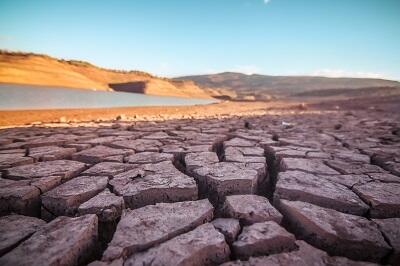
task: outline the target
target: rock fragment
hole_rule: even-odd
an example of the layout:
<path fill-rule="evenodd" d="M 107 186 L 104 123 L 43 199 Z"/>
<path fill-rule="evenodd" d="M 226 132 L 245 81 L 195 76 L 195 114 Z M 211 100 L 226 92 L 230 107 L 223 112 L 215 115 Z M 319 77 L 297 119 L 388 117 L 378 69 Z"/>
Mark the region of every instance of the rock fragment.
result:
<path fill-rule="evenodd" d="M 163 145 L 160 141 L 156 140 L 144 139 L 136 139 L 134 140 L 126 140 L 116 141 L 109 144 L 110 147 L 121 149 L 131 149 L 136 151 L 137 152 L 158 152 L 160 147 Z"/>
<path fill-rule="evenodd" d="M 230 244 L 234 242 L 241 229 L 239 222 L 237 219 L 227 218 L 217 218 L 211 222 L 215 228 L 221 232 L 225 237 L 226 241 Z"/>
<path fill-rule="evenodd" d="M 269 222 L 256 223 L 249 226 L 245 226 L 238 238 L 232 245 L 233 251 L 237 258 L 246 260 L 250 257 L 254 256 L 269 255 L 278 253 L 291 251 L 297 248 L 294 235 L 290 233 L 273 221 L 267 221 Z"/>
<path fill-rule="evenodd" d="M 307 148 L 292 146 L 266 146 L 266 150 L 267 150 L 269 156 L 273 157 L 277 160 L 279 161 L 283 158 L 303 158 L 307 157 L 307 154 L 311 154 L 311 156 L 313 152 L 318 152 L 318 150 Z"/>
<path fill-rule="evenodd" d="M 268 256 L 254 257 L 250 257 L 248 261 L 238 261 L 228 262 L 221 265 L 222 266 L 290 266 L 306 266 L 310 265 L 317 266 L 332 266 L 336 265 L 347 266 L 376 266 L 377 264 L 365 262 L 357 261 L 353 261 L 343 257 L 330 257 L 327 253 L 312 246 L 303 241 L 299 240 L 295 242 L 298 247 L 298 250 L 276 254 Z"/>
<path fill-rule="evenodd" d="M 43 220 L 33 217 L 18 215 L 12 215 L 0 217 L 0 257 L 17 246 L 23 241 L 29 237 L 35 232 L 42 226 L 46 224 Z"/>
<path fill-rule="evenodd" d="M 12 143 L 0 146 L 0 150 L 9 150 L 20 149 L 24 148 L 24 145 L 26 145 L 26 142 L 16 142 Z"/>
<path fill-rule="evenodd" d="M 53 221 L 43 226 L 27 240 L 5 255 L 0 258 L 0 264 L 5 266 L 24 265 L 28 266 L 33 265 L 78 265 L 86 263 L 95 249 L 97 238 L 97 219 L 96 215 L 86 215 L 77 218 L 63 217 L 59 217 Z"/>
<path fill-rule="evenodd" d="M 1 139 L 0 142 L 0 146 L 11 144 L 13 141 L 12 139 Z"/>
<path fill-rule="evenodd" d="M 332 159 L 332 156 L 328 153 L 316 151 L 311 151 L 306 153 L 306 157 L 312 159 Z"/>
<path fill-rule="evenodd" d="M 234 195 L 230 196 L 227 196 L 223 206 L 223 216 L 238 219 L 243 224 L 247 225 L 260 222 L 269 221 L 274 221 L 279 224 L 282 220 L 282 216 L 270 203 L 267 198 L 261 196 L 255 195 Z"/>
<path fill-rule="evenodd" d="M 370 162 L 370 157 L 367 155 L 362 154 L 350 151 L 347 151 L 342 150 L 338 151 L 335 151 L 334 156 L 334 157 L 339 159 L 339 160 L 362 163 L 369 164 Z"/>
<path fill-rule="evenodd" d="M 51 176 L 60 176 L 64 180 L 68 180 L 76 176 L 85 169 L 85 164 L 80 162 L 73 161 L 67 160 L 57 160 L 55 161 L 41 162 L 28 165 L 24 165 L 11 168 L 5 170 L 5 177 L 11 179 L 17 180 L 39 178 Z"/>
<path fill-rule="evenodd" d="M 124 207 L 124 203 L 123 198 L 112 193 L 107 189 L 85 202 L 80 205 L 78 209 L 78 215 L 92 214 L 96 214 L 100 222 L 109 222 L 116 221 L 122 214 Z"/>
<path fill-rule="evenodd" d="M 229 147 L 225 149 L 225 161 L 229 162 L 254 163 L 266 163 L 266 161 L 265 157 L 251 155 L 252 154 L 249 150 L 252 148 L 247 148 L 247 149 L 243 151 L 244 148 Z M 245 151 L 249 151 L 246 153 L 250 155 L 246 155 Z M 254 153 L 257 154 L 257 152 Z"/>
<path fill-rule="evenodd" d="M 0 215 L 4 215 L 12 213 L 16 213 L 24 215 L 33 216 L 40 216 L 40 190 L 36 187 L 30 185 L 23 181 L 17 181 L 0 178 Z"/>
<path fill-rule="evenodd" d="M 332 182 L 340 184 L 345 186 L 351 189 L 354 185 L 359 184 L 363 184 L 372 181 L 372 179 L 367 175 L 359 175 L 351 174 L 349 175 L 318 175 L 319 178 L 331 181 Z"/>
<path fill-rule="evenodd" d="M 280 200 L 279 205 L 279 209 L 283 214 L 298 237 L 304 239 L 311 244 L 324 250 L 334 255 L 343 256 L 356 260 L 365 260 L 374 262 L 378 262 L 390 252 L 390 248 L 385 241 L 381 233 L 378 229 L 375 223 L 363 217 L 342 213 L 337 211 L 298 201 L 292 201 Z"/>
<path fill-rule="evenodd" d="M 343 212 L 362 216 L 368 211 L 368 207 L 356 194 L 346 187 L 342 185 L 328 181 L 327 180 L 308 173 L 297 171 L 288 171 L 279 173 L 274 195 L 274 200 L 284 199 L 294 201 L 302 201 L 311 203 L 323 207 L 334 209 Z"/>
<path fill-rule="evenodd" d="M 400 158 L 398 154 L 396 155 L 389 155 L 381 154 L 377 153 L 379 154 L 373 154 L 372 158 L 372 162 L 377 165 L 388 171 L 394 175 L 399 176 L 400 178 Z"/>
<path fill-rule="evenodd" d="M 390 218 L 386 219 L 374 219 L 373 221 L 378 224 L 378 226 L 381 231 L 384 235 L 393 249 L 392 253 L 390 254 L 389 263 L 393 265 L 400 265 L 400 218 Z"/>
<path fill-rule="evenodd" d="M 76 148 L 66 148 L 55 146 L 42 146 L 44 147 L 31 148 L 28 155 L 29 157 L 34 158 L 35 161 L 52 161 L 62 159 L 66 159 L 70 158 L 72 154 L 76 152 Z"/>
<path fill-rule="evenodd" d="M 104 176 L 80 176 L 69 181 L 47 192 L 41 196 L 42 202 L 42 215 L 51 219 L 51 215 L 57 216 L 68 215 L 66 216 L 75 215 L 80 204 L 95 196 L 106 188 L 108 180 L 108 177 Z"/>
<path fill-rule="evenodd" d="M 129 155 L 134 153 L 134 151 L 130 149 L 118 149 L 112 148 L 105 146 L 100 145 L 89 149 L 83 150 L 77 153 L 76 153 L 72 156 L 73 160 L 81 161 L 81 162 L 93 164 L 105 161 L 110 157 L 121 156 L 121 158 L 123 158 L 123 156 Z M 118 161 L 122 162 L 122 159 L 121 160 Z"/>
<path fill-rule="evenodd" d="M 174 138 L 174 137 L 168 135 L 167 133 L 163 132 L 154 132 L 149 135 L 143 136 L 142 139 L 146 139 L 161 140 L 167 139 Z"/>
<path fill-rule="evenodd" d="M 353 189 L 357 195 L 371 206 L 370 215 L 373 218 L 389 218 L 400 217 L 400 183 L 387 183 L 371 182 L 366 184 L 353 186 Z"/>
<path fill-rule="evenodd" d="M 367 175 L 373 180 L 380 182 L 387 183 L 400 183 L 400 177 L 398 176 L 393 175 L 388 173 L 368 173 Z"/>
<path fill-rule="evenodd" d="M 236 137 L 231 139 L 227 141 L 222 142 L 225 149 L 229 147 L 254 147 L 255 145 L 255 143 L 251 141 Z"/>
<path fill-rule="evenodd" d="M 78 152 L 83 150 L 88 149 L 92 147 L 90 144 L 78 143 L 72 143 L 64 145 L 65 148 L 73 148 L 77 150 L 75 151 L 79 151 Z"/>
<path fill-rule="evenodd" d="M 92 214 L 96 214 L 99 220 L 99 241 L 105 246 L 106 243 L 110 242 L 115 231 L 118 222 L 120 218 L 125 207 L 123 198 L 112 193 L 107 189 L 87 201 L 81 204 L 78 209 L 78 215 Z"/>
<path fill-rule="evenodd" d="M 193 171 L 198 168 L 209 165 L 219 162 L 219 160 L 217 154 L 213 152 L 200 152 L 198 153 L 189 153 L 185 155 L 184 159 L 186 167 L 186 169 L 189 173 L 193 174 Z"/>
<path fill-rule="evenodd" d="M 227 150 L 232 150 L 239 151 L 243 156 L 252 157 L 264 157 L 264 154 L 265 152 L 263 148 L 259 147 L 255 146 L 257 147 L 227 147 L 225 151 L 225 154 Z"/>
<path fill-rule="evenodd" d="M 329 167 L 323 163 L 323 161 L 313 159 L 291 158 L 283 158 L 280 163 L 280 171 L 291 171 L 296 170 L 314 174 L 317 174 L 336 175 L 340 173 Z"/>
<path fill-rule="evenodd" d="M 151 152 L 141 152 L 129 156 L 125 158 L 126 163 L 137 164 L 144 164 L 157 163 L 165 161 L 173 161 L 174 157 L 172 154 L 165 153 Z"/>
<path fill-rule="evenodd" d="M 124 260 L 122 258 L 111 261 L 94 261 L 88 264 L 87 266 L 123 266 L 124 264 Z"/>
<path fill-rule="evenodd" d="M 211 152 L 213 147 L 211 144 L 205 145 L 190 145 L 190 143 L 181 143 L 177 144 L 167 144 L 163 146 L 162 147 L 162 152 L 164 153 L 168 153 L 173 154 L 173 155 L 178 157 L 184 155 L 184 154 L 193 153 L 207 152 Z"/>
<path fill-rule="evenodd" d="M 47 176 L 49 177 L 38 178 L 26 180 L 21 180 L 17 182 L 20 182 L 21 184 L 25 183 L 27 185 L 33 186 L 39 189 L 41 194 L 42 194 L 54 188 L 60 184 L 62 183 L 62 178 L 58 176 Z"/>
<path fill-rule="evenodd" d="M 71 142 L 75 141 L 78 137 L 76 135 L 66 134 L 55 134 L 45 138 L 41 137 L 36 137 L 32 140 L 28 140 L 24 147 L 30 148 L 46 146 L 62 145 Z"/>
<path fill-rule="evenodd" d="M 29 157 L 25 157 L 25 154 L 15 153 L 11 153 L 7 154 L 0 154 L 0 170 L 13 167 L 22 165 L 29 164 L 33 163 L 33 159 Z"/>
<path fill-rule="evenodd" d="M 385 173 L 385 171 L 381 168 L 375 165 L 368 164 L 352 163 L 345 162 L 336 160 L 329 160 L 325 162 L 329 165 L 329 166 L 342 174 L 356 174 L 361 175 L 359 174 L 376 173 Z"/>
<path fill-rule="evenodd" d="M 157 244 L 161 243 L 178 235 L 187 232 L 200 225 L 212 219 L 213 215 L 213 208 L 209 201 L 205 199 L 206 200 L 180 202 L 174 203 L 159 203 L 155 205 L 150 205 L 134 210 L 126 210 L 122 216 L 112 240 L 109 244 L 107 249 L 103 255 L 103 261 L 111 261 L 123 257 L 125 258 L 133 254 L 151 247 Z"/>
<path fill-rule="evenodd" d="M 109 176 L 107 177 L 112 178 L 118 174 L 125 172 L 134 168 L 136 166 L 129 164 L 114 162 L 102 162 L 97 164 L 96 164 L 87 170 L 82 173 L 82 175 L 105 176 Z"/>
<path fill-rule="evenodd" d="M 0 145 L 0 154 L 16 154 L 25 155 L 26 151 L 25 149 L 14 149 L 2 150 Z"/>
<path fill-rule="evenodd" d="M 146 205 L 162 202 L 174 202 L 192 200 L 196 200 L 198 196 L 197 187 L 196 183 L 194 179 L 180 172 L 174 167 L 170 161 L 167 161 L 156 164 L 152 164 L 140 166 L 141 167 L 116 175 L 110 182 L 110 184 L 117 195 L 123 196 L 126 206 L 132 209 L 142 207 Z"/>
<path fill-rule="evenodd" d="M 122 137 L 123 138 L 119 137 L 111 136 L 108 136 L 104 137 L 92 138 L 85 140 L 83 140 L 78 143 L 83 144 L 89 144 L 93 146 L 98 145 L 108 145 L 113 142 L 118 141 L 124 140 L 126 138 Z"/>
<path fill-rule="evenodd" d="M 221 162 L 211 165 L 202 167 L 194 170 L 194 175 L 198 181 L 200 194 L 207 195 L 212 201 L 222 203 L 227 195 L 244 194 L 254 194 L 257 192 L 259 179 L 259 175 L 257 171 L 248 169 L 243 165 L 225 162 Z"/>
<path fill-rule="evenodd" d="M 208 224 L 201 225 L 192 231 L 178 236 L 144 252 L 135 254 L 132 257 L 128 258 L 124 265 L 138 266 L 145 265 L 169 265 L 173 266 L 194 265 L 216 265 L 224 262 L 229 259 L 230 252 L 229 247 L 225 241 L 224 236 L 215 229 L 211 224 L 207 223 Z"/>

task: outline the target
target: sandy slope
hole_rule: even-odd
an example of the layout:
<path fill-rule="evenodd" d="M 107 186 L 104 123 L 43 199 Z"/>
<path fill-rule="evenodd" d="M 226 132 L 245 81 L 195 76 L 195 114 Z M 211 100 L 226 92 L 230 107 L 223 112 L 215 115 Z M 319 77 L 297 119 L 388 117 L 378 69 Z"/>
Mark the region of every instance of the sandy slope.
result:
<path fill-rule="evenodd" d="M 111 70 L 100 68 L 85 62 L 61 60 L 44 55 L 40 55 L 24 53 L 17 53 L 0 51 L 0 82 L 5 83 L 9 83 L 41 85 L 67 87 L 72 88 L 103 90 L 112 90 L 109 84 L 115 83 L 138 82 L 143 85 L 143 93 L 148 94 L 157 95 L 187 97 L 204 98 L 210 98 L 210 94 L 206 92 L 190 81 L 176 81 L 156 77 L 144 72 L 134 71 L 127 72 Z"/>

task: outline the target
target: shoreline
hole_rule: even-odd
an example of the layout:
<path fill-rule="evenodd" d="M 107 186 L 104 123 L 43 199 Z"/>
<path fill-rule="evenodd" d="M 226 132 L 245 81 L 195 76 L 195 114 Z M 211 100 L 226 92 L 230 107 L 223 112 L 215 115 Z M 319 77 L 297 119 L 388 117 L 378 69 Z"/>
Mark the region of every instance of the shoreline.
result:
<path fill-rule="evenodd" d="M 241 116 L 245 117 L 263 115 L 276 115 L 350 110 L 371 110 L 381 111 L 384 109 L 393 112 L 400 107 L 400 96 L 372 98 L 370 97 L 349 99 L 345 100 L 339 99 L 284 99 L 268 101 L 223 101 L 216 103 L 201 105 L 179 106 L 155 106 L 133 107 L 96 108 L 74 109 L 51 109 L 29 110 L 0 110 L 0 128 L 23 126 L 41 125 L 54 123 L 59 124 L 95 122 L 106 122 L 119 120 L 128 122 L 143 121 L 162 121 L 178 119 L 201 119 L 224 118 Z"/>
<path fill-rule="evenodd" d="M 259 101 L 253 102 L 236 102 L 228 101 L 203 105 L 181 106 L 163 106 L 131 107 L 99 108 L 77 109 L 52 109 L 30 110 L 4 110 L 0 111 L 0 127 L 7 127 L 48 123 L 88 122 L 95 121 L 99 122 L 104 121 L 116 120 L 139 121 L 155 121 L 187 118 L 186 119 L 194 118 L 198 119 L 205 118 L 216 118 L 220 116 L 237 116 L 260 115 L 265 114 L 267 110 L 280 109 L 284 109 L 288 110 L 299 105 L 299 101 L 285 101 L 275 101 L 263 102 Z"/>

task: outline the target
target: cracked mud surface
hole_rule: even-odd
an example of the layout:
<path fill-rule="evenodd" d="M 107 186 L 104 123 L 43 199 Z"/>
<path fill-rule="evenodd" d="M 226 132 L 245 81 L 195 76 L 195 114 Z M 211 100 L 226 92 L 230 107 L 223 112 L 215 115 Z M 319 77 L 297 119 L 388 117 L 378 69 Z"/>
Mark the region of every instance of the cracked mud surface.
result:
<path fill-rule="evenodd" d="M 127 122 L 117 121 L 106 123 L 72 124 L 67 127 L 38 126 L 25 128 L 11 128 L 0 130 L 0 265 L 282 265 L 364 265 L 385 264 L 400 265 L 400 114 L 375 111 L 355 110 L 351 112 L 341 111 L 270 116 L 237 117 L 201 120 L 175 120 L 160 122 Z"/>

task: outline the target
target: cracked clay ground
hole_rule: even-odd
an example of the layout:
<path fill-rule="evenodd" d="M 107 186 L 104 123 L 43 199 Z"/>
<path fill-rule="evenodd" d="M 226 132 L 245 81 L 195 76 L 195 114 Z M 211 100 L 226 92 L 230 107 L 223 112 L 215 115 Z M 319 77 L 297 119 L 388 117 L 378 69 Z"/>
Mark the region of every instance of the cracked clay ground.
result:
<path fill-rule="evenodd" d="M 39 126 L 0 130 L 0 265 L 177 265 L 366 265 L 385 264 L 400 265 L 400 113 L 357 110 L 283 115 L 199 120 L 176 120 L 160 122 L 115 122 L 55 127 Z"/>

